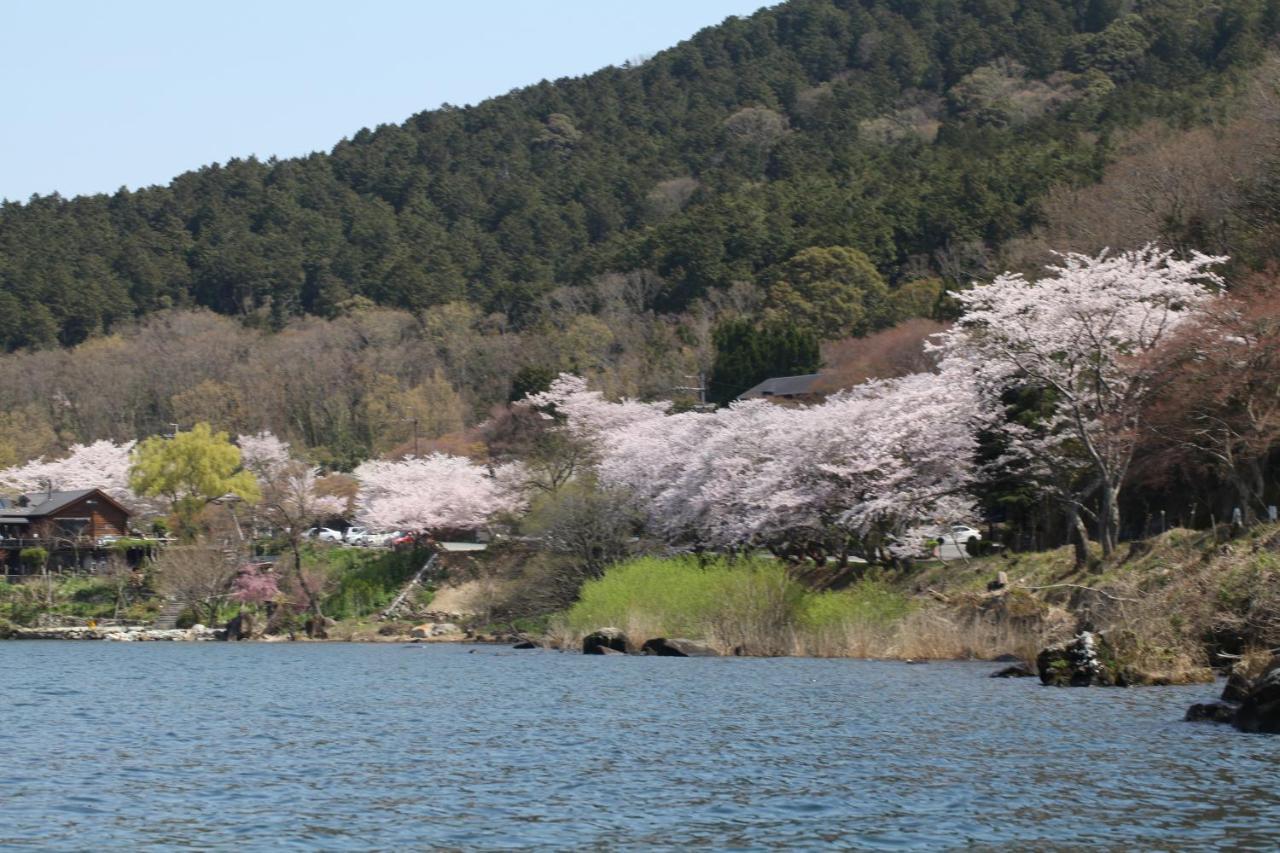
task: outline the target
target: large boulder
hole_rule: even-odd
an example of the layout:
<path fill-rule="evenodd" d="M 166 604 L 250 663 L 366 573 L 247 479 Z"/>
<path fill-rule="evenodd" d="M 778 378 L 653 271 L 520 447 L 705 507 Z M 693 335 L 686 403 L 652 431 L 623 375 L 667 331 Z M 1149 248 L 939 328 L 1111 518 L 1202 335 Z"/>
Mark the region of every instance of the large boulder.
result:
<path fill-rule="evenodd" d="M 620 629 L 605 626 L 587 635 L 583 639 L 582 648 L 583 654 L 607 654 L 606 649 L 621 653 L 628 653 L 630 644 L 628 638 Z"/>
<path fill-rule="evenodd" d="M 1013 678 L 1034 677 L 1038 674 L 1034 671 L 1025 663 L 1017 663 L 991 673 L 989 677 L 994 678 Z"/>
<path fill-rule="evenodd" d="M 1280 656 L 1276 656 L 1270 663 L 1260 677 L 1252 683 L 1240 706 L 1234 721 L 1236 728 L 1246 732 L 1280 733 Z"/>
<path fill-rule="evenodd" d="M 1183 650 L 1153 646 L 1145 643 L 1131 631 L 1118 631 L 1105 634 L 1085 629 L 1072 640 L 1045 649 L 1037 657 L 1037 670 L 1043 684 L 1055 686 L 1126 686 L 1212 683 L 1215 674 Z"/>
<path fill-rule="evenodd" d="M 253 639 L 262 634 L 262 628 L 259 624 L 253 612 L 243 610 L 226 623 L 226 631 L 224 638 L 230 641 L 236 641 Z"/>
<path fill-rule="evenodd" d="M 691 640 L 679 638 L 653 638 L 644 643 L 641 650 L 643 655 L 686 657 L 706 657 L 719 656 L 719 652 L 707 644 Z"/>
<path fill-rule="evenodd" d="M 1116 663 L 1114 650 L 1103 635 L 1089 631 L 1083 631 L 1072 640 L 1049 647 L 1040 652 L 1036 661 L 1038 674 L 1043 684 L 1051 686 L 1128 686 Z"/>
<path fill-rule="evenodd" d="M 1206 721 L 1220 723 L 1233 723 L 1237 712 L 1236 706 L 1222 702 L 1213 702 L 1211 703 L 1200 703 L 1192 705 L 1185 714 L 1185 721 Z"/>

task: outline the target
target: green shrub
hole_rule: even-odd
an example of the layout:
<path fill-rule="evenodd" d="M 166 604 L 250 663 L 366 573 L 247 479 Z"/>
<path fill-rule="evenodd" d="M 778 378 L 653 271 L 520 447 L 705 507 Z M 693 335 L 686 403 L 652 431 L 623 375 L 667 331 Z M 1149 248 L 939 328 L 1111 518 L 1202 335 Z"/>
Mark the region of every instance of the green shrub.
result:
<path fill-rule="evenodd" d="M 569 609 L 567 616 L 570 627 L 583 633 L 604 626 L 622 626 L 640 619 L 669 636 L 704 636 L 717 605 L 717 594 L 725 587 L 724 575 L 727 570 L 723 560 L 702 566 L 692 557 L 669 559 L 646 557 L 625 562 L 609 569 L 602 578 L 586 583 L 581 590 L 579 601 Z"/>
<path fill-rule="evenodd" d="M 45 549 L 41 547 L 30 547 L 21 549 L 19 553 L 19 560 L 27 570 L 32 572 L 41 570 L 46 564 L 50 553 Z"/>
<path fill-rule="evenodd" d="M 711 640 L 726 650 L 739 649 L 752 654 L 787 654 L 813 645 L 815 638 L 828 637 L 851 627 L 877 629 L 890 628 L 909 612 L 908 599 L 882 580 L 870 577 L 841 592 L 810 592 L 793 580 L 780 562 L 761 558 L 735 560 L 718 559 L 703 563 L 691 557 L 673 558 L 634 558 L 608 570 L 604 577 L 583 586 L 579 601 L 564 614 L 564 627 L 578 635 L 609 625 L 627 631 L 634 643 L 658 636 L 683 637 Z"/>
<path fill-rule="evenodd" d="M 862 624 L 880 627 L 889 625 L 903 618 L 909 610 L 909 604 L 905 596 L 879 579 L 863 579 L 848 589 L 836 592 L 813 593 L 806 597 L 800 616 L 800 624 L 805 628 L 819 630 L 853 624 Z"/>

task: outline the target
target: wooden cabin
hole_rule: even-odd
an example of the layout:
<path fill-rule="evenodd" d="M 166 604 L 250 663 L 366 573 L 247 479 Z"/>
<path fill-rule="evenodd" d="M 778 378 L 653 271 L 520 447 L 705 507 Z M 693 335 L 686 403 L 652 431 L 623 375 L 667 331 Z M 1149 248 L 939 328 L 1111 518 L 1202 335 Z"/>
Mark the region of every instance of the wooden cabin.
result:
<path fill-rule="evenodd" d="M 78 489 L 72 492 L 39 492 L 22 496 L 16 501 L 0 506 L 0 550 L 10 559 L 0 558 L 0 564 L 17 565 L 17 556 L 21 548 L 45 548 L 55 565 L 83 562 L 88 553 L 104 544 L 104 537 L 122 537 L 129 533 L 129 511 L 102 489 Z"/>

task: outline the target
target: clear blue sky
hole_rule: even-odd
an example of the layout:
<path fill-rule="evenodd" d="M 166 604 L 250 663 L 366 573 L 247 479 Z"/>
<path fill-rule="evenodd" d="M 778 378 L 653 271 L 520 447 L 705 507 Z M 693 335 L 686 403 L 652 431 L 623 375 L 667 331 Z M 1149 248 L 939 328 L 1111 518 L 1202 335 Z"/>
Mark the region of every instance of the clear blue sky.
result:
<path fill-rule="evenodd" d="M 659 51 L 730 15 L 748 15 L 767 0 L 348 0 L 223 0 L 200 3 L 177 0 L 0 0 L 0 198 L 25 201 L 32 193 L 74 195 L 163 183 L 182 171 L 237 156 L 284 157 L 325 149 L 362 127 L 396 122 L 442 103 L 469 104 L 540 80 L 581 74 Z"/>

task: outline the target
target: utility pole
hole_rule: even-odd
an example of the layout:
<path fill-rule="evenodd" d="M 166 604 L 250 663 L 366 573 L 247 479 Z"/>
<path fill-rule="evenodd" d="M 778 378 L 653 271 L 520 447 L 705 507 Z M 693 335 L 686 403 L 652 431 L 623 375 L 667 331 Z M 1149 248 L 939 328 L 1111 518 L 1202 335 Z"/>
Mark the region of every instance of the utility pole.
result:
<path fill-rule="evenodd" d="M 679 386 L 671 389 L 672 392 L 689 392 L 698 394 L 698 399 L 697 410 L 704 411 L 709 408 L 706 397 L 707 389 L 707 385 L 705 372 L 700 372 L 696 375 L 685 375 L 684 378 L 688 380 L 696 380 L 697 386 Z"/>
<path fill-rule="evenodd" d="M 413 440 L 414 450 L 413 454 L 414 458 L 418 458 L 420 454 L 419 451 L 419 419 L 416 415 L 412 417 L 402 419 L 402 420 L 411 422 L 413 426 Z"/>

